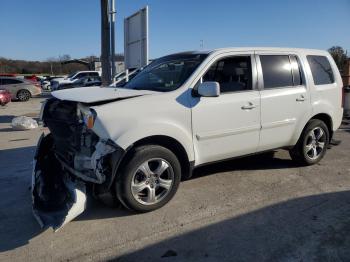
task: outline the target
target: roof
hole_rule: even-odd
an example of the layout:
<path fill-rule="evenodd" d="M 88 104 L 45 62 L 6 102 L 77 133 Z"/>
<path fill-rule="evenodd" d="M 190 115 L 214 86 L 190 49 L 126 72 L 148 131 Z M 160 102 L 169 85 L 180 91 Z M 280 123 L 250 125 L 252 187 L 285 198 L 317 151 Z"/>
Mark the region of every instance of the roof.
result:
<path fill-rule="evenodd" d="M 171 54 L 169 55 L 184 55 L 189 54 L 187 55 L 205 54 L 207 55 L 213 53 L 232 52 L 237 51 L 235 52 L 242 51 L 253 51 L 251 50 L 258 51 L 270 51 L 293 52 L 308 52 L 312 53 L 317 52 L 327 52 L 326 50 L 310 49 L 298 48 L 278 47 L 227 47 L 225 48 L 221 48 L 209 50 L 205 50 L 191 51 L 177 53 Z"/>

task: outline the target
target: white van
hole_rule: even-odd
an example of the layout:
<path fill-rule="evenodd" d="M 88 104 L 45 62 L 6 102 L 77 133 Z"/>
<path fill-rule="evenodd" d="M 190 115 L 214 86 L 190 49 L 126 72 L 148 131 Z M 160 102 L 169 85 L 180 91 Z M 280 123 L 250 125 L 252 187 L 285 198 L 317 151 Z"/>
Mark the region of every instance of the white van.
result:
<path fill-rule="evenodd" d="M 342 121 L 342 81 L 338 70 L 331 56 L 326 51 L 282 48 L 227 48 L 204 52 L 190 52 L 174 54 L 155 60 L 122 88 L 107 87 L 103 88 L 93 87 L 58 91 L 51 94 L 55 97 L 46 102 L 42 117 L 44 123 L 52 132 L 40 140 L 35 160 L 32 191 L 34 213 L 42 224 L 50 224 L 56 229 L 83 212 L 85 203 L 85 186 L 91 185 L 96 196 L 109 194 L 117 198 L 128 208 L 143 212 L 160 208 L 172 198 L 177 190 L 181 179 L 189 178 L 196 167 L 214 162 L 281 148 L 288 149 L 292 158 L 302 165 L 311 165 L 320 161 L 325 154 L 330 140 Z M 55 216 L 56 220 L 48 220 L 48 210 L 61 210 L 62 217 Z"/>

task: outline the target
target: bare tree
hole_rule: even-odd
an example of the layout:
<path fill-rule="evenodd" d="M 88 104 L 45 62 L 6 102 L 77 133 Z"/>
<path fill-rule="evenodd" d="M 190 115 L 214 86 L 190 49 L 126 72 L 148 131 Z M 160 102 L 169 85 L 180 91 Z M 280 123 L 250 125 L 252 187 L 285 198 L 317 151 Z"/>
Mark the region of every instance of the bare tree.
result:
<path fill-rule="evenodd" d="M 340 72 L 341 71 L 342 73 L 346 60 L 348 59 L 347 54 L 347 53 L 342 47 L 338 46 L 334 46 L 330 48 L 329 47 L 328 52 L 331 54 L 337 65 Z"/>

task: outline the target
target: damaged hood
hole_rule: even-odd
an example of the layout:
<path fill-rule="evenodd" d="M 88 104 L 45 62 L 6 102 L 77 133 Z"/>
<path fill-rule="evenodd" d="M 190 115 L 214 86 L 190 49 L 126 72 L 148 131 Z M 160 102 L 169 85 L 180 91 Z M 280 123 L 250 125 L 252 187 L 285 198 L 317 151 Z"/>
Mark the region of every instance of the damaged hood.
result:
<path fill-rule="evenodd" d="M 84 87 L 82 88 L 74 88 L 61 90 L 52 92 L 52 96 L 61 100 L 71 101 L 85 103 L 93 103 L 105 101 L 110 101 L 132 97 L 154 94 L 159 92 L 144 90 L 137 90 L 120 88 L 106 87 Z"/>

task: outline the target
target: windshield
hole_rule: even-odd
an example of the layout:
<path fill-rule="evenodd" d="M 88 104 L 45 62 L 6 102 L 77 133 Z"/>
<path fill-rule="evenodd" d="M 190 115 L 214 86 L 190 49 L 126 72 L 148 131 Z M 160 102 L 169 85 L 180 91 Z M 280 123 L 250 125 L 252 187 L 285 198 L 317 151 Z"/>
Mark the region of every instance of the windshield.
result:
<path fill-rule="evenodd" d="M 161 58 L 154 61 L 145 68 L 127 83 L 122 87 L 127 89 L 146 90 L 166 92 L 175 90 L 181 86 L 188 78 L 205 58 L 208 55 L 200 54 L 175 54 L 177 55 L 172 55 Z"/>
<path fill-rule="evenodd" d="M 73 77 L 77 72 L 73 72 L 75 73 L 72 73 L 66 77 L 68 79 Z"/>

